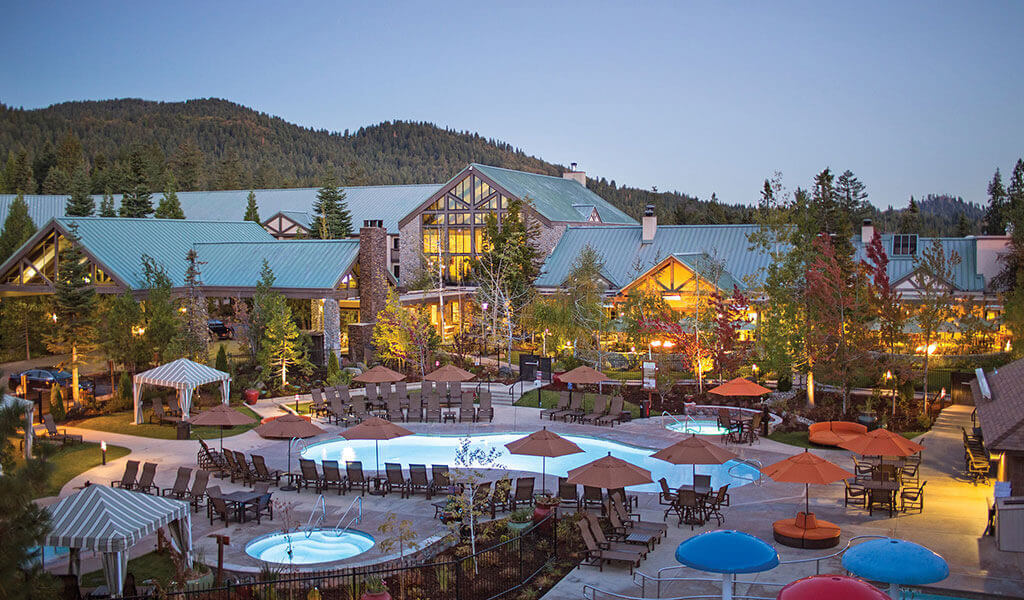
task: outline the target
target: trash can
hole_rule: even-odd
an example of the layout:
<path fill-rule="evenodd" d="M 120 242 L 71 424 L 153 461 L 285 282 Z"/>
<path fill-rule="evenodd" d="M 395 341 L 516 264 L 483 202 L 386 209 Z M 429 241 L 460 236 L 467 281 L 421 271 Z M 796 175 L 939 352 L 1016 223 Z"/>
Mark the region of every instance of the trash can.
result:
<path fill-rule="evenodd" d="M 177 433 L 176 440 L 190 440 L 190 434 L 191 424 L 187 422 L 183 421 L 177 424 Z"/>

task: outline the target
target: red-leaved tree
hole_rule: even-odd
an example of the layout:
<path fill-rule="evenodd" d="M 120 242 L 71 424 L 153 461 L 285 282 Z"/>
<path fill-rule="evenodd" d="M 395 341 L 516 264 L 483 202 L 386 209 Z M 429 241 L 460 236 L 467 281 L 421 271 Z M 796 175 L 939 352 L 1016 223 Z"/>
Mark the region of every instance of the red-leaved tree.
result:
<path fill-rule="evenodd" d="M 750 353 L 750 346 L 739 341 L 739 330 L 748 323 L 747 312 L 750 303 L 747 298 L 735 285 L 731 296 L 726 296 L 720 293 L 715 294 L 712 301 L 712 311 L 715 316 L 711 338 L 711 355 L 720 380 L 724 380 L 735 373 L 739 367 L 748 360 Z"/>

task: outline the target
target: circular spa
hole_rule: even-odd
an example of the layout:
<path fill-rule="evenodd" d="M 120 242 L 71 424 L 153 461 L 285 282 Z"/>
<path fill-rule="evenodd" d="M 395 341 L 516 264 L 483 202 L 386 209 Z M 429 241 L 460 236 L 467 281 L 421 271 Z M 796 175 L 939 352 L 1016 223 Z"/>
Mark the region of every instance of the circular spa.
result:
<path fill-rule="evenodd" d="M 674 415 L 664 412 L 660 418 L 665 428 L 680 433 L 713 436 L 724 436 L 730 431 L 721 425 L 718 416 L 718 410 L 728 410 L 735 419 L 750 419 L 756 414 L 762 414 L 762 410 L 737 407 L 710 405 L 687 405 L 686 415 Z M 773 429 L 781 422 L 781 418 L 774 414 L 769 414 L 769 430 Z"/>
<path fill-rule="evenodd" d="M 584 452 L 546 460 L 546 476 L 566 477 L 569 471 L 609 454 L 650 471 L 655 483 L 630 487 L 631 491 L 660 492 L 658 480 L 664 477 L 672 488 L 692 483 L 692 469 L 680 467 L 651 457 L 656 450 L 591 437 L 567 435 L 563 437 L 577 444 Z M 406 469 L 410 463 L 427 465 L 436 464 L 455 465 L 455 455 L 463 437 L 457 436 L 416 434 L 379 443 L 380 458 L 378 463 L 383 466 L 386 462 L 399 463 Z M 302 451 L 301 457 L 317 461 L 334 460 L 344 465 L 345 461 L 361 461 L 364 469 L 372 470 L 375 463 L 375 443 L 371 440 L 335 440 L 311 445 Z M 521 433 L 471 435 L 471 447 L 488 451 L 493 448 L 500 452 L 497 462 L 502 470 L 542 472 L 542 457 L 510 454 L 504 445 L 522 437 Z M 735 488 L 759 479 L 760 474 L 755 466 L 734 460 L 720 465 L 701 465 L 697 467 L 698 474 L 711 475 L 713 487 L 717 487 L 727 484 Z"/>
<path fill-rule="evenodd" d="M 305 565 L 331 562 L 347 559 L 362 554 L 374 546 L 375 542 L 373 537 L 361 531 L 349 530 L 339 533 L 332 529 L 315 529 L 310 532 L 296 531 L 288 533 L 277 532 L 255 538 L 247 544 L 245 550 L 248 555 L 259 560 L 273 563 Z"/>

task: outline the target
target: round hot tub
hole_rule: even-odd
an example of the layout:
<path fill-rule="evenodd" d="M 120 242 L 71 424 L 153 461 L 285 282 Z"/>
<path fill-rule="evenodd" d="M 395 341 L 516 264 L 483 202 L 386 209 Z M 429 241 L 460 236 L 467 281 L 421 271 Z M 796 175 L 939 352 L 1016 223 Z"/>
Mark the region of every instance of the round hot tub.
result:
<path fill-rule="evenodd" d="M 247 544 L 245 550 L 248 555 L 262 561 L 284 564 L 312 564 L 332 562 L 347 559 L 362 554 L 374 546 L 375 541 L 372 536 L 364 532 L 351 529 L 340 533 L 332 529 L 317 529 L 311 531 L 277 532 L 255 538 Z"/>

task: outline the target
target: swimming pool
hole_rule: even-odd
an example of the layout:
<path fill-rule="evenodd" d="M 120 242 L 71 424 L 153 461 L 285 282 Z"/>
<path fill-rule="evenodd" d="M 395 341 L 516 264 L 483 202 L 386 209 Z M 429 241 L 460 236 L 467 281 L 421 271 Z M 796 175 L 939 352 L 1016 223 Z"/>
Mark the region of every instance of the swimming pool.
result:
<path fill-rule="evenodd" d="M 635 491 L 657 492 L 661 489 L 657 482 L 663 476 L 671 487 L 692 483 L 692 467 L 688 465 L 675 465 L 650 457 L 656 450 L 586 436 L 564 436 L 578 445 L 584 452 L 557 458 L 548 458 L 546 462 L 547 486 L 552 487 L 555 481 L 554 476 L 566 477 L 568 471 L 609 454 L 651 471 L 655 483 L 629 488 Z M 462 437 L 441 435 L 416 434 L 379 443 L 381 470 L 386 462 L 400 463 L 406 470 L 409 464 L 444 464 L 454 467 L 456 450 Z M 344 466 L 345 461 L 362 461 L 364 470 L 372 471 L 375 463 L 375 446 L 372 440 L 346 440 L 342 439 L 310 445 L 301 452 L 302 457 L 319 462 L 323 460 L 337 460 Z M 487 451 L 493 447 L 500 451 L 498 462 L 502 469 L 541 473 L 543 459 L 539 457 L 510 454 L 505 447 L 508 442 L 524 437 L 525 433 L 471 435 L 471 447 Z M 760 475 L 755 467 L 738 461 L 730 461 L 721 465 L 697 465 L 697 473 L 711 475 L 713 488 L 726 484 L 735 488 L 757 479 Z"/>
<path fill-rule="evenodd" d="M 688 419 L 684 420 L 677 420 L 666 425 L 666 429 L 681 433 L 714 436 L 720 436 L 728 433 L 728 429 L 720 426 L 716 420 L 706 419 Z"/>
<path fill-rule="evenodd" d="M 245 548 L 246 553 L 256 559 L 268 562 L 287 564 L 312 564 L 330 562 L 350 558 L 365 552 L 374 546 L 375 542 L 373 537 L 361 531 L 348 530 L 340 534 L 331 529 L 318 529 L 308 533 L 301 531 L 287 533 L 279 532 L 256 538 L 250 541 Z"/>

